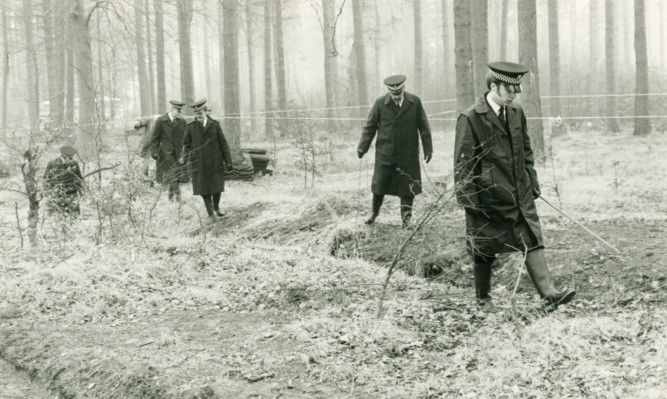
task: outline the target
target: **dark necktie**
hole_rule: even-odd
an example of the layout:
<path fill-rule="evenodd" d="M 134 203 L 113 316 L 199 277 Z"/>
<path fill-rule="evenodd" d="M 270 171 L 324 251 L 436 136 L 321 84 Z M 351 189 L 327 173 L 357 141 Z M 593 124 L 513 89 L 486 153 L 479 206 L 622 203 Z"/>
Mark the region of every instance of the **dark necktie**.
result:
<path fill-rule="evenodd" d="M 501 123 L 505 130 L 509 130 L 507 128 L 507 123 L 505 115 L 505 107 L 501 107 L 498 116 Z"/>

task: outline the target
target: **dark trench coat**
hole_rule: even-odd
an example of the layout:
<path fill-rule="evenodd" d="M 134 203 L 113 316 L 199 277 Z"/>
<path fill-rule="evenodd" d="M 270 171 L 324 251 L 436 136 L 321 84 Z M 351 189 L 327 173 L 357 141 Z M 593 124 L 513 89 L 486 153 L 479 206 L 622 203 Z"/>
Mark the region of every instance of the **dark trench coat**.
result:
<path fill-rule="evenodd" d="M 185 134 L 186 123 L 183 118 L 178 117 L 171 121 L 168 114 L 164 114 L 155 120 L 151 139 L 151 156 L 157 157 L 156 164 L 156 179 L 159 183 L 186 182 L 189 180 L 186 168 L 181 166 L 178 161 L 182 154 L 183 139 Z"/>
<path fill-rule="evenodd" d="M 192 178 L 193 195 L 210 195 L 224 191 L 224 178 L 225 166 L 233 166 L 229 147 L 220 125 L 217 121 L 208 117 L 205 129 L 197 120 L 187 124 L 183 143 L 183 147 L 191 170 Z"/>
<path fill-rule="evenodd" d="M 424 154 L 433 154 L 433 149 L 430 128 L 426 114 L 419 97 L 405 91 L 403 103 L 400 109 L 393 102 L 390 94 L 381 97 L 376 100 L 368 117 L 358 147 L 358 153 L 365 154 L 368 150 L 377 132 L 374 173 L 371 188 L 373 193 L 379 195 L 393 195 L 401 197 L 414 197 L 422 192 L 421 182 L 419 146 L 420 136 Z"/>
<path fill-rule="evenodd" d="M 527 131 L 526 117 L 521 107 L 512 103 L 506 108 L 509 134 L 502 125 L 494 111 L 483 96 L 472 106 L 462 112 L 457 119 L 454 161 L 456 194 L 458 203 L 466 208 L 466 231 L 469 253 L 489 256 L 499 253 L 542 247 L 543 241 L 540 223 L 533 197 L 539 194 L 540 190 L 534 166 L 534 159 Z"/>

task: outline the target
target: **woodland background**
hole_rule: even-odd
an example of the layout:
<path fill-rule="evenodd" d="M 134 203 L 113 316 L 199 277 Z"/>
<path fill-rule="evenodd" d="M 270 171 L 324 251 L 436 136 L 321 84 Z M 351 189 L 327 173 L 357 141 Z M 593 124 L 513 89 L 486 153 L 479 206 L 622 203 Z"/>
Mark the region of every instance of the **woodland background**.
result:
<path fill-rule="evenodd" d="M 397 398 L 665 398 L 666 384 L 667 318 L 667 232 L 666 45 L 664 30 L 667 1 L 419 0 L 254 1 L 152 0 L 14 0 L 0 2 L 3 59 L 0 99 L 0 398 Z M 501 313 L 485 314 L 475 306 L 471 261 L 465 251 L 464 212 L 457 206 L 452 187 L 454 124 L 457 113 L 482 94 L 487 62 L 502 59 L 530 66 L 519 100 L 528 114 L 543 198 L 562 209 L 568 217 L 538 199 L 548 262 L 557 287 L 576 287 L 576 299 L 552 312 L 542 306 L 518 253 L 500 257 L 494 265 L 492 296 Z M 166 110 L 168 99 L 191 101 L 205 96 L 233 146 L 269 150 L 273 175 L 255 175 L 253 181 L 227 181 L 221 205 L 227 216 L 208 222 L 202 202 L 185 183 L 181 202 L 169 202 L 163 186 L 152 183 L 154 162 L 140 151 L 149 132 L 134 125 Z M 388 198 L 374 227 L 366 226 L 374 153 L 358 160 L 355 149 L 372 100 L 386 92 L 381 80 L 393 73 L 407 74 L 407 90 L 421 96 L 431 123 L 435 155 L 429 164 L 422 163 L 424 193 L 415 200 L 414 230 L 401 230 L 398 201 Z M 79 219 L 46 212 L 43 170 L 62 144 L 74 144 L 86 178 Z M 569 220 L 569 216 L 604 239 L 611 248 Z"/>

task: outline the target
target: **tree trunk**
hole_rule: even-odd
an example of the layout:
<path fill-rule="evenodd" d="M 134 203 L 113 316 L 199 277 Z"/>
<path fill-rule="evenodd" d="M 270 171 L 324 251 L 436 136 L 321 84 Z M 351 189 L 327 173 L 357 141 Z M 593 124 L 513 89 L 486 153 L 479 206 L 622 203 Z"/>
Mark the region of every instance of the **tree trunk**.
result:
<path fill-rule="evenodd" d="M 35 128 L 39 121 L 39 69 L 37 59 L 37 50 L 34 44 L 32 14 L 32 5 L 30 0 L 23 0 L 23 17 L 25 29 L 26 49 L 27 86 L 28 100 L 28 112 L 29 124 L 31 128 Z"/>
<path fill-rule="evenodd" d="M 225 106 L 225 114 L 227 117 L 224 122 L 225 135 L 231 148 L 239 148 L 241 143 L 240 118 L 239 58 L 238 47 L 238 5 L 237 0 L 223 0 L 223 26 L 224 48 L 224 70 L 225 92 L 224 102 Z"/>
<path fill-rule="evenodd" d="M 223 27 L 222 23 L 223 19 L 223 4 L 221 0 L 218 3 L 218 50 L 219 54 L 218 61 L 219 59 L 218 68 L 219 68 L 218 75 L 219 73 L 220 95 L 219 102 L 221 105 L 221 113 L 225 112 L 224 104 L 225 92 L 225 84 L 223 75 L 224 71 L 224 42 Z"/>
<path fill-rule="evenodd" d="M 528 68 L 530 72 L 522 77 L 522 84 L 521 103 L 527 117 L 539 119 L 529 119 L 527 123 L 529 137 L 530 137 L 532 148 L 536 161 L 543 162 L 545 154 L 544 149 L 543 127 L 539 88 L 539 78 L 537 52 L 536 0 L 518 0 L 518 7 L 519 35 L 519 62 Z"/>
<path fill-rule="evenodd" d="M 3 52 L 3 61 L 2 75 L 3 73 L 2 82 L 2 123 L 3 135 L 6 131 L 7 127 L 7 113 L 8 87 L 9 65 L 9 46 L 8 33 L 7 2 L 2 2 L 2 8 Z"/>
<path fill-rule="evenodd" d="M 272 75 L 272 58 L 271 51 L 272 47 L 271 14 L 271 0 L 265 0 L 264 5 L 264 95 L 265 117 L 265 135 L 268 140 L 274 140 L 273 121 L 273 116 L 271 112 L 273 108 Z"/>
<path fill-rule="evenodd" d="M 509 0 L 502 0 L 502 5 L 500 25 L 500 60 L 507 60 L 508 55 L 507 48 L 507 36 L 508 14 L 508 4 Z"/>
<path fill-rule="evenodd" d="M 413 0 L 413 12 L 414 26 L 413 24 L 414 32 L 414 69 L 415 73 L 414 80 L 414 88 L 415 92 L 422 96 L 423 88 L 423 77 L 424 73 L 423 50 L 422 23 L 422 4 L 421 0 Z"/>
<path fill-rule="evenodd" d="M 75 29 L 74 25 L 70 23 L 68 15 L 68 23 L 64 24 L 66 27 L 66 42 L 65 51 L 66 55 L 65 64 L 65 85 L 66 89 L 65 108 L 65 114 L 64 121 L 67 126 L 72 126 L 74 122 L 75 104 L 75 79 L 74 75 L 75 67 L 75 56 L 73 48 L 76 44 L 75 37 Z"/>
<path fill-rule="evenodd" d="M 166 93 L 165 58 L 164 55 L 165 51 L 164 44 L 164 31 L 163 8 L 163 0 L 154 0 L 156 48 L 156 62 L 157 106 L 157 112 L 161 113 L 165 112 L 167 108 Z"/>
<path fill-rule="evenodd" d="M 76 73 L 78 80 L 79 116 L 77 142 L 79 154 L 84 161 L 98 159 L 98 153 L 100 141 L 95 124 L 95 107 L 96 101 L 95 84 L 93 72 L 89 25 L 90 13 L 86 14 L 83 7 L 82 0 L 77 0 L 70 17 L 70 22 L 73 27 L 75 43 L 74 50 L 76 62 Z"/>
<path fill-rule="evenodd" d="M 102 48 L 103 44 L 100 42 L 98 42 L 97 47 L 97 51 L 98 81 L 99 93 L 98 113 L 100 117 L 100 121 L 106 121 L 106 111 L 104 83 L 103 64 L 104 66 Z M 98 18 L 96 25 L 96 33 L 98 38 L 101 38 L 100 24 L 101 18 Z"/>
<path fill-rule="evenodd" d="M 245 9 L 246 31 L 248 62 L 249 97 L 250 111 L 250 129 L 253 134 L 257 132 L 256 94 L 255 75 L 256 75 L 254 55 L 254 42 L 253 38 L 254 28 L 253 18 L 252 2 L 246 1 Z"/>
<path fill-rule="evenodd" d="M 448 0 L 442 0 L 441 4 L 442 8 L 442 31 L 443 49 L 444 61 L 443 68 L 444 92 L 451 93 L 452 69 L 452 60 L 454 52 L 450 45 L 450 39 L 451 35 L 450 30 L 449 16 L 452 12 L 452 8 L 451 8 Z"/>
<path fill-rule="evenodd" d="M 659 38 L 665 38 L 665 25 L 667 22 L 665 16 L 665 1 L 659 1 Z M 659 41 L 659 62 L 660 70 L 664 70 L 667 63 L 665 60 L 667 53 L 665 50 L 666 42 L 664 39 Z"/>
<path fill-rule="evenodd" d="M 210 63 L 211 59 L 208 49 L 210 48 L 209 36 L 208 21 L 202 21 L 202 33 L 204 40 L 204 45 L 205 53 L 202 58 L 204 69 L 205 87 L 206 97 L 212 102 L 213 89 L 211 69 Z"/>
<path fill-rule="evenodd" d="M 47 84 L 49 107 L 49 117 L 53 122 L 55 114 L 54 101 L 57 95 L 56 91 L 57 69 L 56 62 L 57 64 L 55 41 L 53 24 L 54 20 L 54 16 L 53 7 L 50 0 L 42 0 L 42 12 L 44 35 L 44 43 L 46 56 L 47 80 Z"/>
<path fill-rule="evenodd" d="M 454 20 L 455 42 L 455 59 L 456 81 L 457 106 L 458 112 L 473 104 L 475 96 L 473 85 L 472 54 L 470 32 L 470 3 L 466 0 L 454 0 Z"/>
<path fill-rule="evenodd" d="M 478 95 L 486 91 L 486 76 L 488 69 L 488 9 L 487 0 L 472 0 L 470 4 L 471 26 L 471 42 L 472 52 L 473 74 L 473 80 L 474 92 Z"/>
<path fill-rule="evenodd" d="M 616 89 L 616 62 L 615 25 L 615 13 L 614 9 L 618 5 L 612 0 L 605 0 L 605 41 L 606 89 L 608 95 L 606 109 L 608 118 L 606 125 L 608 130 L 612 132 L 617 132 L 621 130 L 616 115 L 617 109 L 615 93 Z"/>
<path fill-rule="evenodd" d="M 380 83 L 382 79 L 380 73 L 380 67 L 382 59 L 382 45 L 381 41 L 382 27 L 380 21 L 380 17 L 379 10 L 377 2 L 373 2 L 374 8 L 374 20 L 375 24 L 374 41 L 373 39 L 375 58 L 374 69 L 376 80 L 375 78 L 376 85 L 374 86 L 376 89 L 380 87 Z"/>
<path fill-rule="evenodd" d="M 181 100 L 186 103 L 183 112 L 186 115 L 192 115 L 192 110 L 190 106 L 195 100 L 194 97 L 195 93 L 194 84 L 193 67 L 191 41 L 192 0 L 178 0 L 178 16 L 179 38 L 180 69 L 181 75 Z"/>
<path fill-rule="evenodd" d="M 274 0 L 275 13 L 274 17 L 275 23 L 275 29 L 274 33 L 275 37 L 276 79 L 278 95 L 278 109 L 282 111 L 287 110 L 286 74 L 285 67 L 284 42 L 282 12 L 283 0 Z M 283 118 L 279 119 L 279 129 L 281 133 L 281 137 L 287 133 L 287 120 Z M 282 116 L 287 116 L 287 114 L 283 112 Z"/>
<path fill-rule="evenodd" d="M 363 27 L 364 26 L 363 21 L 362 0 L 352 0 L 353 12 L 354 34 L 354 44 L 356 72 L 356 82 L 358 89 L 358 105 L 365 105 L 369 103 L 367 84 L 366 65 L 366 52 Z M 360 108 L 360 115 L 365 116 L 366 112 L 365 108 Z"/>
<path fill-rule="evenodd" d="M 635 26 L 635 50 L 636 68 L 635 111 L 635 122 L 634 135 L 642 136 L 647 135 L 651 132 L 651 126 L 650 121 L 647 117 L 649 114 L 649 103 L 647 94 L 649 90 L 648 65 L 646 31 L 645 0 L 634 0 Z"/>
<path fill-rule="evenodd" d="M 147 63 L 147 71 L 149 83 L 149 93 L 151 114 L 155 114 L 158 111 L 156 99 L 156 87 L 154 69 L 153 51 L 150 15 L 150 0 L 144 0 L 144 12 L 146 27 L 146 41 Z"/>
<path fill-rule="evenodd" d="M 135 0 L 134 3 L 135 25 L 135 39 L 137 55 L 137 67 L 139 82 L 139 92 L 141 108 L 141 116 L 147 116 L 152 114 L 148 73 L 146 62 L 146 58 L 144 34 L 144 16 L 142 15 L 143 5 L 143 0 Z"/>
<path fill-rule="evenodd" d="M 39 222 L 39 209 L 40 205 L 39 200 L 37 169 L 38 171 L 36 155 L 37 151 L 31 148 L 24 152 L 24 163 L 21 168 L 25 187 L 29 202 L 28 223 L 28 227 L 27 232 L 30 244 L 34 247 L 38 245 L 37 233 Z"/>
<path fill-rule="evenodd" d="M 599 67 L 599 61 L 598 50 L 600 46 L 598 41 L 599 19 L 599 7 L 596 0 L 590 0 L 589 15 L 589 56 L 588 63 L 589 73 L 587 81 L 587 94 L 594 94 L 594 92 L 599 92 L 601 71 Z M 600 108 L 596 99 L 592 97 L 590 100 L 589 115 L 598 115 L 600 112 Z"/>
<path fill-rule="evenodd" d="M 558 117 L 561 115 L 560 94 L 560 55 L 559 32 L 558 0 L 549 0 L 548 5 L 549 48 L 549 75 L 551 102 L 551 117 Z M 566 123 L 552 123 L 552 136 L 560 136 L 566 133 Z"/>
<path fill-rule="evenodd" d="M 323 20 L 322 22 L 324 47 L 324 65 L 327 118 L 327 130 L 332 133 L 335 129 L 334 119 L 336 116 L 335 108 L 336 104 L 336 95 L 338 63 L 337 51 L 335 47 L 334 36 L 335 22 L 335 4 L 334 0 L 322 0 L 323 14 Z"/>

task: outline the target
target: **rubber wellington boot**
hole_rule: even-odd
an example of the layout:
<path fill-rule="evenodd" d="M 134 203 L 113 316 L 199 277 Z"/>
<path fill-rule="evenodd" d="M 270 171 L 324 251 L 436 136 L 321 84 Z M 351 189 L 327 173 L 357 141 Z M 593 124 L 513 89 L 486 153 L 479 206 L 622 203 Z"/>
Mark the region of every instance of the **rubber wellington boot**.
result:
<path fill-rule="evenodd" d="M 384 198 L 384 196 L 382 195 L 373 194 L 372 206 L 372 210 L 368 218 L 365 222 L 366 225 L 373 225 L 375 221 L 375 220 L 379 214 L 381 206 L 382 206 Z"/>
<path fill-rule="evenodd" d="M 554 286 L 545 259 L 543 249 L 538 249 L 527 254 L 526 261 L 526 267 L 535 287 L 539 294 L 547 303 L 555 308 L 562 304 L 570 302 L 574 297 L 577 292 L 573 289 L 566 289 L 562 291 L 558 291 Z"/>
<path fill-rule="evenodd" d="M 475 286 L 477 304 L 481 310 L 487 313 L 494 313 L 500 310 L 493 305 L 491 296 L 489 294 L 490 290 L 491 270 L 491 264 L 485 263 L 473 263 L 473 271 Z"/>

